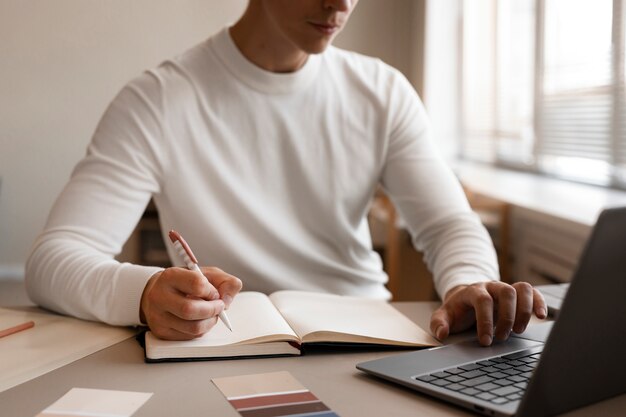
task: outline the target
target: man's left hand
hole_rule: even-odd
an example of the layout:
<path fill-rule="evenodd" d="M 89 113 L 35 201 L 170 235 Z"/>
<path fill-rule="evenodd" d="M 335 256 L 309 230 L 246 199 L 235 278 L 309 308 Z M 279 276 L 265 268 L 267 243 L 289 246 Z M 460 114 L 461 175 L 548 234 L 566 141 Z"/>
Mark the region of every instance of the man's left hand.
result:
<path fill-rule="evenodd" d="M 498 281 L 492 281 L 454 287 L 447 293 L 441 306 L 432 314 L 430 326 L 432 333 L 440 340 L 445 339 L 449 334 L 465 330 L 476 324 L 479 343 L 484 346 L 488 346 L 492 344 L 494 337 L 498 340 L 502 341 L 507 339 L 512 331 L 519 334 L 525 330 L 533 313 L 540 319 L 546 318 L 546 305 L 542 295 L 527 282 L 518 282 L 511 285 Z"/>

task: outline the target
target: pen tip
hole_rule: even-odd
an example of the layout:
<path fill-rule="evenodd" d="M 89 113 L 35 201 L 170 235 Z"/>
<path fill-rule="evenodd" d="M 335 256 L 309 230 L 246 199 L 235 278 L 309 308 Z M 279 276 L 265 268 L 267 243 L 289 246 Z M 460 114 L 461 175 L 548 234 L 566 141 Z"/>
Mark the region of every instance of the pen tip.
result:
<path fill-rule="evenodd" d="M 222 312 L 219 316 L 219 317 L 226 327 L 232 332 L 233 332 L 232 326 L 229 319 L 228 318 L 224 312 Z"/>

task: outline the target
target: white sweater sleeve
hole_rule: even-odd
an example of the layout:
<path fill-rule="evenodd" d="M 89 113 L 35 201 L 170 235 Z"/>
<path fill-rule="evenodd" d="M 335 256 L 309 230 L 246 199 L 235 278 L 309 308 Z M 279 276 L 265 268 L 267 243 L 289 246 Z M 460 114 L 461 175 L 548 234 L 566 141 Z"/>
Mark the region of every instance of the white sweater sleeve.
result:
<path fill-rule="evenodd" d="M 108 108 L 100 122 L 84 158 L 73 171 L 71 178 L 53 206 L 43 232 L 36 240 L 26 265 L 26 283 L 28 294 L 34 302 L 49 309 L 89 320 L 96 320 L 115 325 L 139 325 L 139 302 L 148 279 L 161 268 L 120 263 L 114 260 L 137 223 L 152 194 L 159 193 L 159 178 L 164 151 L 158 147 L 162 133 L 159 114 L 159 99 L 150 95 L 158 96 L 159 79 L 147 73 L 123 89 Z"/>
<path fill-rule="evenodd" d="M 415 248 L 424 253 L 424 258 L 434 277 L 437 292 L 442 297 L 454 286 L 499 279 L 497 260 L 494 247 L 486 230 L 476 214 L 472 212 L 458 180 L 438 154 L 432 142 L 431 131 L 423 105 L 412 87 L 404 77 L 399 74 L 390 90 L 390 119 L 388 123 L 390 134 L 386 161 L 382 175 L 383 184 L 411 233 Z"/>

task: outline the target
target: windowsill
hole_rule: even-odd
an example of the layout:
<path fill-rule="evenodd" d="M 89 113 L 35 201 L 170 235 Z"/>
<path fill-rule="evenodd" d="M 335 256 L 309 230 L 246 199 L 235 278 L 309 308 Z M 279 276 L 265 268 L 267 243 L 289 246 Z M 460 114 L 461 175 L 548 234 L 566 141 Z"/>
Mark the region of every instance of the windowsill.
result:
<path fill-rule="evenodd" d="M 546 177 L 531 173 L 526 173 L 482 164 L 463 161 L 458 161 L 450 165 L 459 178 L 468 188 L 477 193 L 506 202 L 516 207 L 542 215 L 546 215 L 570 223 L 575 227 L 581 227 L 587 229 L 594 225 L 598 216 L 603 208 L 621 206 L 626 206 L 626 191 L 612 189 L 589 185 L 579 184 L 562 180 Z"/>

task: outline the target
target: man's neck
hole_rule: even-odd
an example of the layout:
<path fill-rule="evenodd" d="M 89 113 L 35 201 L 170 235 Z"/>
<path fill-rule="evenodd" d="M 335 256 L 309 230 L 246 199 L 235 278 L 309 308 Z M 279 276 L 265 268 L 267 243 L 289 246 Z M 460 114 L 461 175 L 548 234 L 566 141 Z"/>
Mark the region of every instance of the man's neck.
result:
<path fill-rule="evenodd" d="M 230 34 L 235 44 L 242 54 L 250 61 L 261 68 L 272 72 L 283 73 L 294 72 L 301 68 L 306 62 L 308 58 L 308 54 L 295 46 L 273 27 L 271 23 L 257 18 L 253 18 L 249 9 L 235 25 L 230 28 Z"/>

